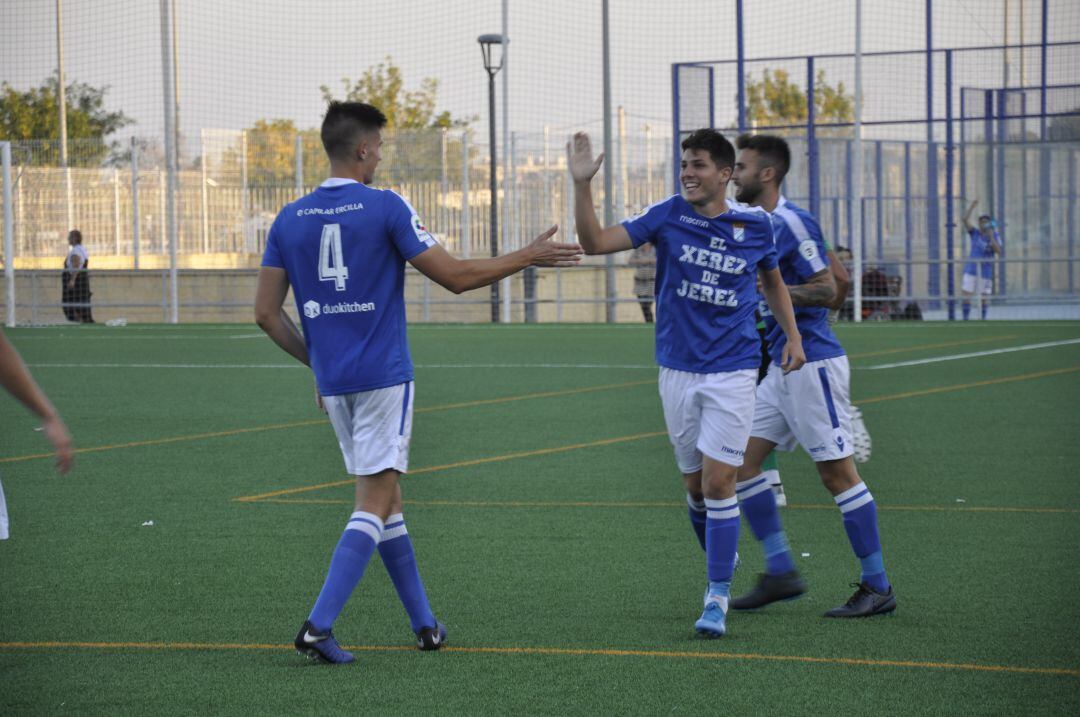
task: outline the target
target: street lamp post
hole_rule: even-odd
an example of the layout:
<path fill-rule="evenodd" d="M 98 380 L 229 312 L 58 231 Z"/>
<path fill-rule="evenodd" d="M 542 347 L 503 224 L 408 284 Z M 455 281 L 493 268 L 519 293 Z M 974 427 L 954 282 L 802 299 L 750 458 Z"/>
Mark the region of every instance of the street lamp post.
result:
<path fill-rule="evenodd" d="M 478 39 L 482 52 L 484 66 L 489 76 L 489 148 L 490 170 L 490 254 L 494 258 L 498 253 L 497 165 L 495 111 L 495 76 L 502 67 L 502 52 L 500 51 L 497 64 L 493 64 L 492 51 L 493 46 L 498 45 L 501 50 L 505 40 L 502 34 L 483 34 Z M 499 282 L 491 284 L 491 323 L 499 323 Z"/>

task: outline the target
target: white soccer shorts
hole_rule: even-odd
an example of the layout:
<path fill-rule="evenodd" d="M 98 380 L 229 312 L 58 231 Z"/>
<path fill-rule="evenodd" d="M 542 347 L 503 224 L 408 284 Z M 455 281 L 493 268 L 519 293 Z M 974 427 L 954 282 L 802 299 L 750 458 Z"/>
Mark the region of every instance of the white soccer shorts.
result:
<path fill-rule="evenodd" d="M 737 467 L 742 465 L 745 449 L 749 438 L 754 412 L 757 369 L 701 374 L 661 367 L 659 377 L 659 390 L 670 440 L 673 446 L 678 467 L 683 474 L 694 473 L 702 468 L 703 456 Z"/>
<path fill-rule="evenodd" d="M 962 291 L 969 293 L 980 293 L 984 295 L 990 295 L 992 292 L 992 279 L 985 277 L 979 277 L 974 274 L 964 273 L 962 277 Z"/>
<path fill-rule="evenodd" d="M 388 469 L 393 469 L 403 473 L 407 472 L 413 410 L 413 381 L 399 385 L 357 393 L 324 397 L 323 401 L 337 437 L 348 473 L 355 476 L 372 475 Z"/>
<path fill-rule="evenodd" d="M 775 364 L 770 365 L 768 374 L 759 386 L 751 435 L 776 443 L 779 450 L 792 452 L 797 444 L 802 446 L 815 462 L 840 459 L 854 454 L 849 386 L 850 369 L 847 356 L 805 363 L 802 368 L 785 375 L 780 367 Z"/>

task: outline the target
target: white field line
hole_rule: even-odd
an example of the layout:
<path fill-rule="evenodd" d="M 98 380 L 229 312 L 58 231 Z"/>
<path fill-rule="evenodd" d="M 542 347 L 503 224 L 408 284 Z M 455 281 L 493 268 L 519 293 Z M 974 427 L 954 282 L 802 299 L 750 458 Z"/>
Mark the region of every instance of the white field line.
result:
<path fill-rule="evenodd" d="M 867 370 L 878 370 L 920 365 L 993 355 L 1000 354 L 1049 348 L 1076 344 L 1080 344 L 1080 338 L 1065 340 L 1032 344 L 974 352 L 941 356 L 923 359 L 881 364 L 856 368 Z"/>

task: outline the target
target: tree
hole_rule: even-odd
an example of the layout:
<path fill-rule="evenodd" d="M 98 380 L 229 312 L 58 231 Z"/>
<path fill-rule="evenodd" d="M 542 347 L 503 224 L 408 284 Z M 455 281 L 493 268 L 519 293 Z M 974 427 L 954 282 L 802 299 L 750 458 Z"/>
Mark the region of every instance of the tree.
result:
<path fill-rule="evenodd" d="M 21 92 L 6 82 L 0 83 L 0 137 L 11 140 L 54 140 L 41 152 L 34 154 L 34 164 L 55 164 L 59 162 L 59 111 L 58 78 L 55 74 L 38 87 Z M 66 88 L 67 135 L 74 151 L 69 152 L 69 166 L 98 166 L 117 144 L 107 142 L 107 138 L 116 131 L 134 122 L 121 111 L 111 112 L 105 109 L 106 87 L 96 88 L 84 83 L 72 82 Z"/>
<path fill-rule="evenodd" d="M 469 123 L 470 119 L 453 119 L 448 111 L 435 113 L 438 80 L 430 77 L 422 79 L 418 90 L 405 90 L 403 76 L 400 68 L 394 64 L 392 57 L 386 56 L 385 61 L 364 71 L 356 82 L 343 77 L 344 100 L 368 103 L 377 107 L 386 115 L 389 129 L 415 129 L 461 127 Z M 331 91 L 325 84 L 319 87 L 326 103 L 336 99 Z"/>
<path fill-rule="evenodd" d="M 791 125 L 805 125 L 808 118 L 808 106 L 806 92 L 791 81 L 788 72 L 781 69 L 773 71 L 766 69 L 761 80 L 757 81 L 748 75 L 746 79 L 747 119 L 752 126 L 764 128 Z M 814 94 L 815 124 L 848 123 L 854 120 L 854 98 L 845 92 L 844 84 L 840 82 L 834 87 L 826 83 L 824 71 L 819 71 L 815 77 Z M 795 128 L 787 128 L 781 132 L 791 131 Z"/>

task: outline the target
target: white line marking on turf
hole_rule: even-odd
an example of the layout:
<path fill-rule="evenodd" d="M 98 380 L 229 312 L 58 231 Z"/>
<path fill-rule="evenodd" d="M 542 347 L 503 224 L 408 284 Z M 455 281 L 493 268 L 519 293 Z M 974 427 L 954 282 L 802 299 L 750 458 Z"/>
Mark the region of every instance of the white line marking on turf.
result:
<path fill-rule="evenodd" d="M 1041 349 L 1076 344 L 1080 344 L 1080 338 L 1066 340 L 1024 345 L 1005 348 L 942 356 L 930 358 L 882 364 L 857 368 L 869 370 L 876 370 L 927 364 L 1015 352 Z"/>

